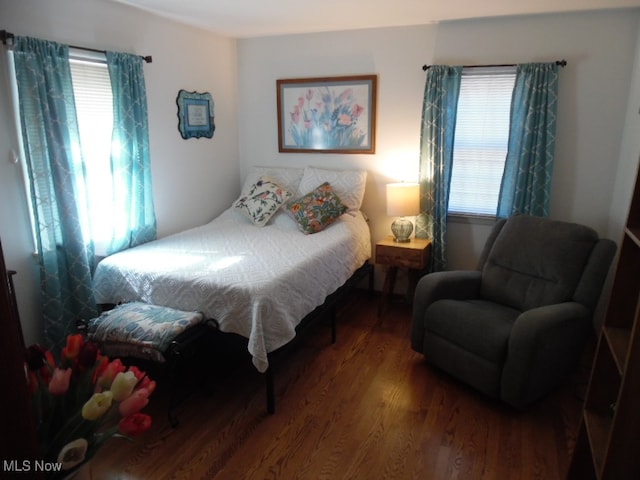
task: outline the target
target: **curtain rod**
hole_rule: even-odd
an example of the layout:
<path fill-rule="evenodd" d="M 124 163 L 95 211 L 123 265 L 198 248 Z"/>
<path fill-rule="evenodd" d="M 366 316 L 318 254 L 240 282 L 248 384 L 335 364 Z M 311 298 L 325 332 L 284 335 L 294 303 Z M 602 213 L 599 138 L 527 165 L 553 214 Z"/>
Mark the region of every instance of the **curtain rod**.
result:
<path fill-rule="evenodd" d="M 5 30 L 0 30 L 0 38 L 2 39 L 2 43 L 6 45 L 10 41 L 14 39 L 15 35 Z M 94 49 L 95 48 L 85 47 L 79 46 L 69 45 L 69 48 L 80 50 L 101 53 L 106 53 L 106 50 Z M 152 56 L 147 56 L 137 55 L 141 58 L 147 63 L 152 63 Z"/>
<path fill-rule="evenodd" d="M 514 67 L 518 64 L 492 64 L 490 65 L 463 65 L 463 68 L 469 68 L 490 67 Z M 561 67 L 565 67 L 567 65 L 567 61 L 563 59 L 564 60 L 559 60 L 555 61 L 555 64 Z M 426 64 L 422 66 L 422 71 L 427 71 L 431 66 Z"/>

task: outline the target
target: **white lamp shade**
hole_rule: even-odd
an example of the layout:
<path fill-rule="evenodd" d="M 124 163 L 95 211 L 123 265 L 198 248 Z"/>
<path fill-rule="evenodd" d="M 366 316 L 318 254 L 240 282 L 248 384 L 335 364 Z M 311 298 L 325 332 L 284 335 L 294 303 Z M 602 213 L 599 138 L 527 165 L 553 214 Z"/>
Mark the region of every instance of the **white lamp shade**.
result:
<path fill-rule="evenodd" d="M 394 183 L 386 185 L 387 215 L 397 217 L 418 215 L 420 212 L 419 187 L 419 183 Z"/>

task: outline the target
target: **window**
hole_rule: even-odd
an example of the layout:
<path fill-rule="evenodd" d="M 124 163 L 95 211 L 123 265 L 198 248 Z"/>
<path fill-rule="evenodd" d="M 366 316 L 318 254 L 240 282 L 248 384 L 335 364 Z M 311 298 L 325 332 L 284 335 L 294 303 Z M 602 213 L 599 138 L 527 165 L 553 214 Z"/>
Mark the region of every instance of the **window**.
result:
<path fill-rule="evenodd" d="M 87 207 L 79 214 L 83 220 L 82 230 L 84 238 L 93 239 L 97 254 L 104 254 L 111 239 L 114 220 L 114 214 L 111 200 L 113 196 L 112 190 L 110 157 L 113 127 L 113 98 L 110 78 L 104 55 L 84 52 L 75 52 L 70 59 L 70 65 L 82 155 L 87 182 L 77 182 L 76 187 L 81 191 L 86 191 L 88 205 L 79 204 L 80 207 Z M 10 62 L 13 98 L 17 99 L 18 95 L 12 56 Z M 30 189 L 26 162 L 22 162 L 27 193 Z M 34 245 L 37 245 L 33 213 L 31 216 Z M 27 194 L 28 209 L 33 212 L 31 195 Z M 14 107 L 17 125 L 19 123 L 19 113 L 17 103 Z"/>
<path fill-rule="evenodd" d="M 70 58 L 70 63 L 82 155 L 85 164 L 86 186 L 79 185 L 78 188 L 87 188 L 88 211 L 81 212 L 81 218 L 85 219 L 82 226 L 84 238 L 93 238 L 98 253 L 103 253 L 106 249 L 113 230 L 112 187 L 110 158 L 113 124 L 113 99 L 110 78 L 106 63 L 102 60 Z"/>
<path fill-rule="evenodd" d="M 511 99 L 515 81 L 516 67 L 488 67 L 486 68 L 466 68 L 462 73 L 457 113 L 448 213 L 467 215 L 495 215 L 508 145 Z"/>

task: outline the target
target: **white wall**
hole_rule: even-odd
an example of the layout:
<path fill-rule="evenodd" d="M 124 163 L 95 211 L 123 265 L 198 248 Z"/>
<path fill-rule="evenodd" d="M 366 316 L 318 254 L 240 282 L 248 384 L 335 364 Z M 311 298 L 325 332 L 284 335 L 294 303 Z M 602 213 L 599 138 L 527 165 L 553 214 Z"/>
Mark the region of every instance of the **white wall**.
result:
<path fill-rule="evenodd" d="M 545 61 L 563 58 L 569 63 L 560 73 L 556 152 L 550 217 L 591 225 L 602 235 L 618 241 L 621 236 L 621 228 L 612 229 L 610 200 L 616 193 L 621 194 L 623 204 L 628 202 L 629 190 L 619 189 L 615 186 L 620 156 L 620 146 L 635 52 L 640 9 L 626 11 L 585 13 L 514 18 L 507 21 L 496 19 L 450 23 L 441 28 L 436 53 L 438 62 L 463 63 L 502 63 L 517 62 L 524 58 L 533 61 Z M 490 227 L 464 224 L 452 224 L 450 230 L 450 267 L 463 267 L 473 266 Z"/>
<path fill-rule="evenodd" d="M 385 215 L 384 184 L 406 175 L 407 167 L 417 176 L 421 111 L 425 75 L 420 67 L 426 63 L 474 64 L 513 63 L 566 59 L 569 65 L 561 71 L 555 171 L 551 217 L 589 224 L 601 234 L 619 238 L 619 232 L 609 230 L 610 200 L 614 192 L 627 102 L 637 40 L 640 9 L 448 22 L 437 25 L 273 37 L 239 40 L 238 56 L 239 74 L 239 137 L 241 173 L 252 164 L 292 165 L 301 164 L 325 165 L 336 168 L 366 167 L 370 176 L 363 208 L 371 218 L 371 228 L 374 241 L 387 233 L 391 219 Z M 373 72 L 379 76 L 377 154 L 370 156 L 350 155 L 278 154 L 275 94 L 275 79 L 283 78 L 342 75 Z M 450 223 L 449 262 L 451 268 L 474 267 L 490 226 L 472 223 Z"/>
<path fill-rule="evenodd" d="M 166 20 L 116 3 L 99 0 L 0 0 L 0 27 L 18 35 L 32 36 L 74 45 L 113 50 L 153 56 L 153 62 L 145 66 L 149 113 L 150 143 L 154 197 L 160 236 L 207 222 L 228 206 L 236 195 L 239 182 L 237 124 L 237 73 L 235 40 Z M 3 56 L 0 66 L 0 231 L 7 267 L 18 271 L 15 282 L 24 334 L 28 343 L 40 339 L 39 278 L 30 234 L 20 167 L 9 162 L 10 151 L 17 149 L 7 85 L 6 60 Z M 180 89 L 211 93 L 215 101 L 216 131 L 212 139 L 182 139 L 178 131 L 176 97 Z"/>
<path fill-rule="evenodd" d="M 361 168 L 369 171 L 363 209 L 372 218 L 371 226 L 373 237 L 378 238 L 388 234 L 391 220 L 385 217 L 385 185 L 390 181 L 417 179 L 422 98 L 425 78 L 421 66 L 432 56 L 426 47 L 434 44 L 437 27 L 419 27 L 375 29 L 329 33 L 259 38 L 239 41 L 238 54 L 239 76 L 239 137 L 241 174 L 245 174 L 249 166 L 264 164 L 291 166 L 310 165 L 338 169 Z M 356 154 L 278 153 L 276 102 L 276 79 L 365 74 L 378 74 L 377 103 L 376 153 L 372 155 Z"/>
<path fill-rule="evenodd" d="M 639 28 L 636 45 L 636 52 L 633 61 L 633 68 L 631 80 L 631 85 L 628 97 L 625 124 L 621 137 L 620 155 L 610 207 L 610 219 L 609 230 L 614 236 L 610 237 L 617 241 L 621 240 L 623 227 L 624 227 L 629 209 L 630 198 L 636 179 L 640 154 L 640 30 Z"/>

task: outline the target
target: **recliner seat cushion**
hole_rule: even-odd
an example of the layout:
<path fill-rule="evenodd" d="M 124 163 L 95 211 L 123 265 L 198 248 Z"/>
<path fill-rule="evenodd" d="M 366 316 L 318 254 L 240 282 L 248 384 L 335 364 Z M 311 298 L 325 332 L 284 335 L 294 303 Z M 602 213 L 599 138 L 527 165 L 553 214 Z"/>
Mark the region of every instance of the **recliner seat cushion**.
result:
<path fill-rule="evenodd" d="M 491 302 L 482 300 L 469 300 L 463 301 L 446 299 L 437 301 L 428 307 L 425 313 L 425 326 L 426 330 L 466 350 L 494 363 L 502 363 L 506 355 L 509 337 L 514 321 L 521 314 L 518 310 Z"/>
<path fill-rule="evenodd" d="M 481 295 L 485 299 L 506 305 L 522 311 L 541 306 L 559 303 L 571 300 L 591 252 L 598 239 L 597 233 L 591 228 L 576 224 L 523 215 L 509 218 L 495 240 L 482 269 Z"/>

